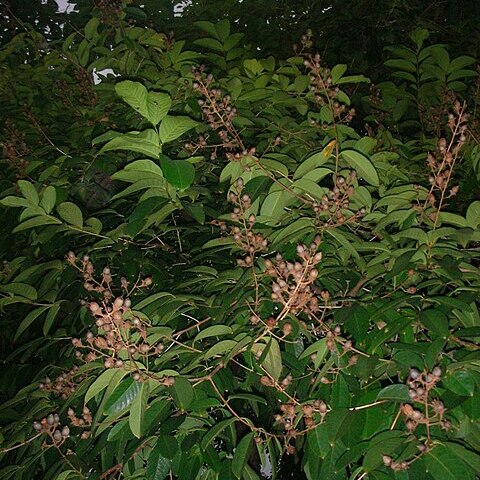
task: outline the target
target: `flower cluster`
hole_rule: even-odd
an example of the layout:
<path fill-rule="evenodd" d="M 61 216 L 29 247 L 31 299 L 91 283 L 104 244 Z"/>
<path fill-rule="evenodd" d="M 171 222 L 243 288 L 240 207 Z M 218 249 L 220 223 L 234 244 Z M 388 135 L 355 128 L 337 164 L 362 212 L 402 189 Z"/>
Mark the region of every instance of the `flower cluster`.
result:
<path fill-rule="evenodd" d="M 85 290 L 103 295 L 101 301 L 82 301 L 94 318 L 97 329 L 97 335 L 91 331 L 87 332 L 83 341 L 79 338 L 72 338 L 72 345 L 77 348 L 76 357 L 87 362 L 92 362 L 99 358 L 103 359 L 105 368 L 123 368 L 126 361 L 130 360 L 134 362 L 135 358 L 161 354 L 164 348 L 163 344 L 159 343 L 152 345 L 147 341 L 149 325 L 147 321 L 134 314 L 131 309 L 132 304 L 129 297 L 135 290 L 149 287 L 152 283 L 151 277 L 147 277 L 138 281 L 130 289 L 130 284 L 124 276 L 120 280 L 122 294 L 118 295 L 114 294 L 112 273 L 108 267 L 103 268 L 101 280 L 96 280 L 94 276 L 94 267 L 88 256 L 83 256 L 79 268 L 74 252 L 69 252 L 66 260 L 83 274 Z M 84 354 L 80 349 L 87 349 L 88 353 Z"/>

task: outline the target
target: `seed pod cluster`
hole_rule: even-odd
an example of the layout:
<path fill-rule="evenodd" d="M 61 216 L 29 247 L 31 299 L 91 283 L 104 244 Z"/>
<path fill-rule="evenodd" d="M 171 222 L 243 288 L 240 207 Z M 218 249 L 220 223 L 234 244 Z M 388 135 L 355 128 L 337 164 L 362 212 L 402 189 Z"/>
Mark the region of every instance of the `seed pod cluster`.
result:
<path fill-rule="evenodd" d="M 347 222 L 355 221 L 362 217 L 366 212 L 365 207 L 352 214 L 349 210 L 350 208 L 350 200 L 354 193 L 354 188 L 353 184 L 356 178 L 356 172 L 352 171 L 346 177 L 338 176 L 335 178 L 334 187 L 326 192 L 323 196 L 320 202 L 314 202 L 312 206 L 316 215 L 317 223 L 327 228 L 341 225 Z"/>
<path fill-rule="evenodd" d="M 64 443 L 66 439 L 70 436 L 70 428 L 66 425 L 62 426 L 58 413 L 50 413 L 50 414 L 38 421 L 33 421 L 33 429 L 39 433 L 43 433 L 50 439 L 51 443 L 58 447 Z"/>
<path fill-rule="evenodd" d="M 431 372 L 424 371 L 422 372 L 415 368 L 411 368 L 407 382 L 409 389 L 409 396 L 413 403 L 402 404 L 400 408 L 404 418 L 406 427 L 409 432 L 413 432 L 421 424 L 425 424 L 438 423 L 443 429 L 447 430 L 451 428 L 451 424 L 448 420 L 444 419 L 446 409 L 442 401 L 436 398 L 431 399 L 431 393 L 441 379 L 442 373 L 441 368 L 437 366 L 433 368 Z"/>
<path fill-rule="evenodd" d="M 69 408 L 67 412 L 70 424 L 73 426 L 85 429 L 86 427 L 90 427 L 92 423 L 92 415 L 88 407 L 84 405 L 82 412 L 79 417 L 72 408 Z M 89 438 L 90 434 L 90 430 L 84 430 L 80 436 L 80 439 L 85 439 Z"/>
<path fill-rule="evenodd" d="M 340 91 L 338 87 L 334 86 L 330 69 L 322 66 L 320 54 L 309 55 L 304 62 L 305 67 L 309 70 L 310 82 L 310 90 L 314 96 L 315 102 L 321 105 L 328 105 L 332 115 L 336 123 L 347 123 L 351 122 L 356 113 L 354 108 L 348 108 L 345 104 L 340 102 L 337 97 Z M 330 126 L 325 122 L 321 127 L 326 128 Z M 313 125 L 317 124 L 316 120 L 312 120 Z"/>
<path fill-rule="evenodd" d="M 458 193 L 459 189 L 457 185 L 451 185 L 455 166 L 460 155 L 460 151 L 466 143 L 468 130 L 467 123 L 469 119 L 469 115 L 465 112 L 465 104 L 461 105 L 459 101 L 454 101 L 453 112 L 448 115 L 448 127 L 451 133 L 449 140 L 443 136 L 438 139 L 435 150 L 427 154 L 427 164 L 430 170 L 429 182 L 431 186 L 427 194 L 423 206 L 419 202 L 412 207 L 424 213 L 428 209 L 428 218 L 436 224 L 439 212 L 442 210 L 445 200 L 454 196 Z"/>
<path fill-rule="evenodd" d="M 222 147 L 230 154 L 239 149 L 244 150 L 243 143 L 234 126 L 233 121 L 237 112 L 236 108 L 232 105 L 230 95 L 224 93 L 218 88 L 213 87 L 214 80 L 212 74 L 204 75 L 202 66 L 198 69 L 194 68 L 193 73 L 194 80 L 192 86 L 193 90 L 200 96 L 198 103 L 201 109 L 203 117 L 218 136 Z M 186 145 L 187 149 L 196 148 L 205 148 L 207 145 L 200 140 L 195 147 L 192 144 Z M 212 161 L 217 157 L 217 145 L 213 152 Z"/>
<path fill-rule="evenodd" d="M 52 392 L 64 399 L 66 399 L 74 393 L 79 383 L 87 377 L 85 374 L 78 374 L 79 368 L 76 364 L 70 370 L 59 375 L 52 381 L 48 376 L 39 385 L 40 389 L 47 392 Z"/>
<path fill-rule="evenodd" d="M 273 260 L 267 259 L 265 262 L 266 272 L 272 279 L 272 292 L 271 297 L 274 302 L 279 303 L 286 309 L 294 314 L 301 312 L 308 313 L 316 313 L 319 309 L 319 303 L 313 287 L 318 275 L 317 265 L 319 264 L 322 258 L 322 253 L 317 251 L 320 243 L 320 237 L 317 237 L 309 247 L 302 245 L 297 245 L 297 254 L 300 261 L 292 262 L 284 260 L 281 254 L 277 254 Z"/>
<path fill-rule="evenodd" d="M 249 267 L 253 265 L 255 255 L 259 252 L 263 251 L 267 248 L 268 244 L 267 240 L 259 233 L 254 233 L 253 229 L 255 224 L 256 218 L 254 214 L 247 214 L 248 209 L 251 207 L 251 200 L 249 195 L 243 192 L 244 185 L 242 179 L 238 179 L 236 183 L 236 193 L 230 192 L 230 200 L 235 206 L 231 215 L 231 219 L 239 224 L 232 227 L 230 232 L 236 244 L 242 251 L 246 253 L 245 257 L 237 260 L 238 265 L 244 267 Z"/>

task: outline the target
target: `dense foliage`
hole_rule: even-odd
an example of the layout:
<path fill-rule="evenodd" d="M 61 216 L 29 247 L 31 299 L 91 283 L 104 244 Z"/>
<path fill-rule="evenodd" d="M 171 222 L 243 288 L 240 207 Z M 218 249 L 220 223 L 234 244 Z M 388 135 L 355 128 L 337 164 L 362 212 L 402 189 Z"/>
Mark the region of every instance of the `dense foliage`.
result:
<path fill-rule="evenodd" d="M 320 35 L 320 18 L 307 24 L 284 2 L 268 2 L 284 11 L 263 44 L 250 2 L 231 2 L 230 18 L 217 18 L 199 1 L 188 7 L 175 35 L 160 33 L 153 1 L 144 6 L 105 0 L 52 24 L 53 4 L 26 12 L 9 8 L 0 52 L 1 202 L 2 223 L 0 285 L 2 368 L 0 379 L 0 479 L 233 479 L 472 480 L 480 475 L 479 385 L 480 189 L 479 75 L 468 21 L 459 6 L 457 28 L 468 28 L 449 45 L 435 42 L 425 27 L 389 29 L 363 57 L 351 49 L 356 45 L 372 45 L 359 35 L 337 37 L 334 52 L 321 38 L 344 17 L 359 15 L 336 1 Z M 276 35 L 287 30 L 299 37 L 292 54 Z M 186 30 L 194 12 L 204 18 Z M 304 16 L 316 5 L 305 1 Z M 385 9 L 374 14 L 389 19 Z M 326 55 L 315 53 L 321 43 Z"/>

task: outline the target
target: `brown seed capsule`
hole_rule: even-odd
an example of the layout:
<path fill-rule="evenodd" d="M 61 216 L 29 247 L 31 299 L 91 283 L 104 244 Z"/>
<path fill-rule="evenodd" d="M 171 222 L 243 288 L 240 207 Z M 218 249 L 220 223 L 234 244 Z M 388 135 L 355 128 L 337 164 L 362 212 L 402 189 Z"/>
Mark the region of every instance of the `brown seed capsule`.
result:
<path fill-rule="evenodd" d="M 285 323 L 282 328 L 282 329 L 284 336 L 289 336 L 292 331 L 292 325 L 289 323 Z"/>
<path fill-rule="evenodd" d="M 260 379 L 261 384 L 268 387 L 271 386 L 272 386 L 272 382 L 270 378 L 269 377 L 264 375 Z"/>
<path fill-rule="evenodd" d="M 173 377 L 166 377 L 164 381 L 164 384 L 169 387 L 173 386 L 175 383 L 175 378 Z"/>

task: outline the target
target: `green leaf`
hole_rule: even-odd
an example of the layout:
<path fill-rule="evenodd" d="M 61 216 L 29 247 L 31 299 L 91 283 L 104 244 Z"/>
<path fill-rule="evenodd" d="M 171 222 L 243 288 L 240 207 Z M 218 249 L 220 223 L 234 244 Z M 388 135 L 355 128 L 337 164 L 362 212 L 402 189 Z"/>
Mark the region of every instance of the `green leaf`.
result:
<path fill-rule="evenodd" d="M 60 305 L 58 304 L 54 304 L 49 310 L 46 316 L 43 327 L 43 332 L 44 336 L 47 336 L 60 309 Z"/>
<path fill-rule="evenodd" d="M 464 480 L 473 478 L 467 467 L 447 446 L 439 445 L 434 448 L 423 457 L 427 470 L 435 480 Z"/>
<path fill-rule="evenodd" d="M 246 184 L 244 188 L 245 193 L 249 195 L 252 202 L 254 202 L 258 197 L 264 193 L 267 194 L 270 187 L 273 181 L 270 177 L 261 175 L 251 179 Z"/>
<path fill-rule="evenodd" d="M 370 83 L 370 79 L 367 77 L 363 75 L 353 75 L 351 76 L 347 76 L 343 77 L 337 81 L 337 84 L 343 84 L 362 83 Z"/>
<path fill-rule="evenodd" d="M 158 443 L 157 441 L 156 447 L 162 456 L 167 459 L 173 459 L 178 451 L 179 446 L 176 437 L 168 435 L 166 436 L 160 437 Z"/>
<path fill-rule="evenodd" d="M 171 462 L 167 459 L 162 456 L 156 447 L 151 453 L 148 458 L 147 465 L 147 478 L 150 480 L 162 480 L 166 479 L 170 471 L 170 466 Z"/>
<path fill-rule="evenodd" d="M 241 439 L 236 448 L 234 454 L 232 462 L 232 472 L 236 478 L 240 479 L 244 468 L 247 462 L 249 452 L 254 434 L 253 432 L 250 432 Z"/>
<path fill-rule="evenodd" d="M 214 425 L 204 436 L 201 441 L 200 445 L 202 450 L 206 450 L 208 446 L 221 432 L 238 420 L 234 417 L 230 417 L 219 422 Z"/>
<path fill-rule="evenodd" d="M 285 212 L 285 208 L 293 198 L 292 194 L 284 190 L 280 190 L 271 193 L 267 196 L 262 204 L 260 212 L 261 215 L 270 218 L 276 222 L 280 220 Z"/>
<path fill-rule="evenodd" d="M 232 340 L 226 339 L 228 340 L 223 340 L 219 342 L 214 345 L 204 354 L 204 358 L 205 360 L 220 354 L 231 351 L 235 346 L 238 342 L 236 340 Z"/>
<path fill-rule="evenodd" d="M 233 333 L 232 327 L 225 325 L 214 325 L 209 327 L 208 327 L 197 334 L 193 342 L 194 343 L 202 339 L 214 336 L 220 336 L 229 335 Z"/>
<path fill-rule="evenodd" d="M 480 455 L 476 453 L 457 443 L 450 442 L 446 442 L 445 447 L 447 448 L 463 462 L 465 463 L 477 473 L 477 475 L 480 474 Z"/>
<path fill-rule="evenodd" d="M 0 200 L 0 203 L 5 206 L 10 207 L 31 207 L 32 205 L 29 201 L 24 198 L 13 196 L 7 196 Z"/>
<path fill-rule="evenodd" d="M 148 92 L 145 86 L 138 82 L 126 80 L 116 84 L 115 89 L 117 94 L 127 103 L 155 126 L 166 116 L 171 106 L 171 99 L 169 95 L 165 93 L 155 92 Z"/>
<path fill-rule="evenodd" d="M 166 116 L 163 120 L 160 126 L 159 133 L 159 137 L 162 144 L 170 142 L 178 138 L 190 129 L 194 128 L 199 124 L 194 120 L 188 117 L 184 116 Z"/>
<path fill-rule="evenodd" d="M 149 382 L 143 382 L 140 387 L 140 391 L 133 401 L 130 408 L 129 425 L 132 432 L 137 438 L 141 438 L 142 434 L 142 425 L 145 414 L 148 399 L 149 395 Z"/>
<path fill-rule="evenodd" d="M 83 227 L 83 216 L 82 212 L 79 207 L 75 204 L 71 202 L 64 202 L 57 206 L 57 211 L 61 218 L 71 225 L 81 228 Z"/>
<path fill-rule="evenodd" d="M 204 225 L 205 223 L 205 211 L 203 205 L 193 204 L 192 204 L 185 207 L 188 212 L 200 225 Z"/>
<path fill-rule="evenodd" d="M 18 328 L 15 335 L 14 340 L 17 340 L 20 336 L 33 322 L 36 318 L 37 318 L 50 307 L 48 306 L 42 306 L 33 310 L 23 319 Z"/>
<path fill-rule="evenodd" d="M 39 203 L 39 197 L 37 192 L 35 188 L 31 182 L 24 180 L 19 180 L 18 183 L 19 188 L 24 197 L 33 205 L 38 205 Z"/>
<path fill-rule="evenodd" d="M 264 360 L 263 359 L 262 365 L 269 374 L 276 380 L 278 380 L 281 374 L 283 366 L 282 361 L 281 353 L 279 345 L 276 339 L 271 338 L 266 348 L 268 349 L 267 353 Z"/>
<path fill-rule="evenodd" d="M 51 186 L 47 186 L 45 190 L 43 192 L 42 197 L 40 201 L 40 206 L 44 209 L 47 214 L 51 213 L 52 210 L 55 205 L 57 196 L 55 187 Z"/>
<path fill-rule="evenodd" d="M 194 391 L 188 379 L 182 376 L 177 376 L 173 379 L 175 380 L 174 385 L 170 389 L 173 399 L 175 403 L 181 410 L 185 410 L 192 402 L 194 398 Z"/>
<path fill-rule="evenodd" d="M 73 470 L 67 470 L 62 472 L 55 477 L 55 480 L 65 480 L 77 477 L 78 478 L 80 478 L 78 472 L 77 472 Z"/>
<path fill-rule="evenodd" d="M 245 464 L 242 474 L 242 479 L 245 480 L 260 480 L 260 478 L 251 467 L 247 464 Z"/>
<path fill-rule="evenodd" d="M 381 466 L 383 464 L 382 457 L 384 455 L 391 455 L 401 446 L 405 443 L 404 433 L 397 430 L 382 432 L 374 436 L 370 441 L 366 450 L 366 453 L 363 460 L 363 465 L 366 471 L 370 472 Z"/>
<path fill-rule="evenodd" d="M 114 150 L 127 150 L 143 154 L 155 159 L 158 159 L 160 151 L 160 144 L 158 134 L 152 129 L 148 129 L 143 131 L 132 131 L 114 138 L 107 143 L 98 153 L 99 155 L 106 152 Z"/>
<path fill-rule="evenodd" d="M 38 294 L 36 289 L 32 286 L 28 284 L 18 282 L 14 282 L 9 284 L 0 286 L 0 291 L 8 294 L 19 295 L 29 299 L 30 300 L 34 301 L 38 298 Z"/>
<path fill-rule="evenodd" d="M 48 215 L 40 215 L 42 216 L 37 216 L 29 219 L 21 223 L 11 231 L 14 233 L 37 227 L 42 226 L 57 224 L 62 224 L 61 220 L 60 220 L 55 217 Z"/>
<path fill-rule="evenodd" d="M 403 384 L 398 384 L 394 385 L 390 385 L 382 389 L 378 394 L 376 400 L 390 400 L 398 402 L 410 402 L 410 398 L 408 392 L 408 387 Z"/>
<path fill-rule="evenodd" d="M 134 381 L 130 377 L 121 382 L 120 384 L 109 397 L 105 404 L 104 412 L 107 416 L 121 411 L 128 407 L 135 399 L 138 395 L 141 389 L 142 383 Z"/>
<path fill-rule="evenodd" d="M 367 157 L 360 153 L 354 150 L 342 150 L 341 155 L 350 167 L 354 168 L 360 176 L 364 178 L 364 180 L 372 185 L 377 186 L 379 185 L 379 180 L 377 172 L 371 161 Z"/>
<path fill-rule="evenodd" d="M 192 184 L 195 177 L 195 169 L 192 164 L 184 160 L 172 160 L 164 155 L 160 155 L 160 161 L 161 167 L 165 178 L 171 185 L 181 190 L 188 188 Z"/>
<path fill-rule="evenodd" d="M 337 84 L 337 83 L 346 71 L 347 69 L 347 65 L 345 64 L 339 64 L 334 66 L 331 70 L 330 76 L 331 76 L 333 85 Z"/>
<path fill-rule="evenodd" d="M 447 389 L 459 395 L 466 396 L 473 396 L 475 391 L 475 381 L 472 373 L 468 370 L 459 369 L 452 372 L 448 371 L 447 370 L 447 374 L 442 378 L 443 384 Z"/>
<path fill-rule="evenodd" d="M 473 229 L 477 229 L 480 225 L 480 201 L 475 201 L 469 205 L 466 215 L 466 221 L 469 227 Z"/>
<path fill-rule="evenodd" d="M 99 393 L 105 389 L 109 386 L 113 387 L 116 386 L 127 373 L 127 372 L 113 368 L 104 371 L 90 386 L 85 395 L 84 403 L 86 404 Z"/>
<path fill-rule="evenodd" d="M 316 153 L 310 156 L 301 163 L 296 170 L 293 177 L 294 179 L 298 179 L 303 177 L 304 175 L 318 167 L 323 166 L 329 159 L 334 149 L 336 143 L 335 141 L 331 141 L 324 147 L 322 151 Z"/>

